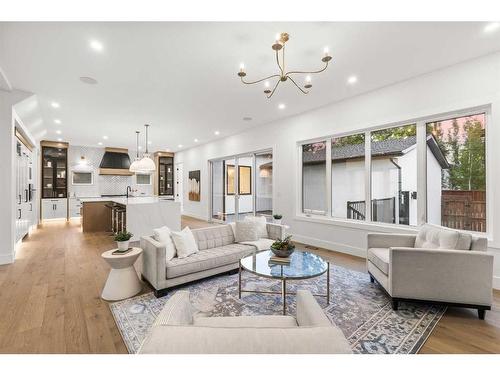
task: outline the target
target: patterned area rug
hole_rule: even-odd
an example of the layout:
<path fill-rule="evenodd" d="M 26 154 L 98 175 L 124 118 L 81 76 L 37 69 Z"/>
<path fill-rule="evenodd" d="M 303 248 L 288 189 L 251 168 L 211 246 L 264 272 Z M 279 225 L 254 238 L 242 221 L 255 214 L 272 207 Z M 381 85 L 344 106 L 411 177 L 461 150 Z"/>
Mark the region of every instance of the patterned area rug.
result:
<path fill-rule="evenodd" d="M 391 354 L 406 354 L 417 353 L 445 311 L 445 307 L 432 305 L 401 303 L 398 311 L 392 311 L 389 299 L 376 283 L 370 283 L 368 275 L 336 266 L 331 266 L 330 278 L 331 298 L 330 306 L 326 304 L 325 298 L 315 297 L 331 321 L 340 328 L 348 339 L 355 353 Z M 238 275 L 225 275 L 208 279 L 179 289 L 186 289 L 190 291 L 191 301 L 200 314 L 211 316 L 262 315 L 281 314 L 281 299 L 280 295 L 247 293 L 243 293 L 242 300 L 238 299 Z M 166 302 L 175 291 L 165 297 L 157 299 L 150 293 L 122 301 L 110 304 L 111 310 L 129 352 L 136 353 L 152 324 Z M 243 288 L 253 290 L 281 290 L 279 282 L 243 272 Z M 325 274 L 317 278 L 287 283 L 288 290 L 307 289 L 316 294 L 326 294 Z M 287 296 L 288 314 L 295 315 L 295 296 Z"/>

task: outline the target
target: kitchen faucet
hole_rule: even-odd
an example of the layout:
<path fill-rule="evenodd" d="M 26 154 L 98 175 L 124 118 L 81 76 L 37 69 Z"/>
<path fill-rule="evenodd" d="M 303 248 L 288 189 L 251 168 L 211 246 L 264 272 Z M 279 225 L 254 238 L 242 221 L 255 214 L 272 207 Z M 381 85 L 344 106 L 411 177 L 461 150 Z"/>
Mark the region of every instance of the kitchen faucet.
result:
<path fill-rule="evenodd" d="M 126 191 L 126 196 L 128 200 L 129 197 L 129 191 L 132 192 L 132 190 L 131 186 L 127 186 Z"/>

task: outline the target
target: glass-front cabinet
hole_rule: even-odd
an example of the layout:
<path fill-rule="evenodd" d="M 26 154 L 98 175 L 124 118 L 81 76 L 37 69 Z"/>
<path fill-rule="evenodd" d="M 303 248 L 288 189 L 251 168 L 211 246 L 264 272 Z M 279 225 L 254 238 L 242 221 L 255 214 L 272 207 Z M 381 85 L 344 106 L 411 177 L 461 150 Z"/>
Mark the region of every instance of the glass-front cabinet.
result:
<path fill-rule="evenodd" d="M 158 156 L 158 195 L 163 196 L 174 196 L 174 160 L 173 156 Z"/>
<path fill-rule="evenodd" d="M 67 167 L 67 146 L 61 147 L 46 146 L 42 145 L 42 169 L 41 173 L 42 193 L 42 199 L 49 198 L 67 198 L 67 176 L 68 172 Z"/>

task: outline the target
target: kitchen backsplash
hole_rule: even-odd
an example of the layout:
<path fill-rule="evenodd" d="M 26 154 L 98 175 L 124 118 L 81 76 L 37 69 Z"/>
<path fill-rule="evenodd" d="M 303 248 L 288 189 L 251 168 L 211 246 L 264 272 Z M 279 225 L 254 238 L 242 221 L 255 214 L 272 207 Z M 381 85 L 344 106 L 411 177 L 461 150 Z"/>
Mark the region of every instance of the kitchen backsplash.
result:
<path fill-rule="evenodd" d="M 153 195 L 153 185 L 136 185 L 136 176 L 117 176 L 99 175 L 98 171 L 100 163 L 104 154 L 104 148 L 80 146 L 70 146 L 68 151 L 69 183 L 68 188 L 70 196 L 85 197 L 90 197 L 104 195 L 126 194 L 126 189 L 129 185 L 132 189 L 137 190 L 133 195 L 142 196 L 149 196 Z M 87 164 L 93 168 L 93 185 L 72 185 L 72 175 L 71 170 L 81 161 L 81 156 L 85 157 Z M 136 156 L 129 153 L 132 162 Z"/>

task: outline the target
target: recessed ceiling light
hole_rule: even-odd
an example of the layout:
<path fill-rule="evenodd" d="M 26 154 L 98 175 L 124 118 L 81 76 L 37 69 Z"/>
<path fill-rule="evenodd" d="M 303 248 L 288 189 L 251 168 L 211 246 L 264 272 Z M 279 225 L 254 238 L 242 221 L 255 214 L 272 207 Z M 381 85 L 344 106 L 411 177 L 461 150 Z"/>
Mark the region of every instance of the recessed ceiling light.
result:
<path fill-rule="evenodd" d="M 246 121 L 251 121 L 252 119 L 252 117 L 243 117 L 243 120 Z"/>
<path fill-rule="evenodd" d="M 90 47 L 96 51 L 102 51 L 104 47 L 103 48 L 103 44 L 99 41 L 97 40 L 91 40 L 90 43 Z"/>
<path fill-rule="evenodd" d="M 357 80 L 358 80 L 356 76 L 350 76 L 347 81 L 349 84 L 353 84 L 357 82 Z"/>
<path fill-rule="evenodd" d="M 197 137 L 196 139 L 195 137 L 194 142 L 197 143 L 198 141 Z"/>
<path fill-rule="evenodd" d="M 493 22 L 486 25 L 483 30 L 486 33 L 490 33 L 496 30 L 500 27 L 500 23 L 498 22 Z"/>
<path fill-rule="evenodd" d="M 138 146 L 138 149 L 141 150 L 142 148 L 142 146 Z"/>
<path fill-rule="evenodd" d="M 89 85 L 97 84 L 98 82 L 97 80 L 91 77 L 90 77 L 83 76 L 79 78 L 81 82 L 85 83 L 86 84 L 91 84 Z"/>
<path fill-rule="evenodd" d="M 59 124 L 61 124 L 61 120 L 57 119 L 56 120 L 55 118 L 54 123 Z"/>
<path fill-rule="evenodd" d="M 61 130 L 56 130 L 56 134 L 61 134 L 62 133 Z"/>
<path fill-rule="evenodd" d="M 179 144 L 178 147 L 181 148 L 184 146 L 181 144 Z"/>
<path fill-rule="evenodd" d="M 166 152 L 170 152 L 170 149 L 168 148 L 165 149 Z"/>
<path fill-rule="evenodd" d="M 57 102 L 51 102 L 51 106 L 54 108 L 59 108 L 60 106 L 61 105 Z"/>
<path fill-rule="evenodd" d="M 281 102 L 278 106 L 278 107 L 280 110 L 284 110 L 286 107 L 286 105 L 282 103 Z"/>
<path fill-rule="evenodd" d="M 102 142 L 98 142 L 98 146 L 99 144 L 100 146 L 104 144 Z"/>
<path fill-rule="evenodd" d="M 149 141 L 147 142 L 149 146 L 150 145 L 152 144 L 152 141 Z"/>
<path fill-rule="evenodd" d="M 60 142 L 62 141 L 62 138 L 57 138 L 57 141 Z"/>
<path fill-rule="evenodd" d="M 109 138 L 107 137 L 109 136 L 105 135 L 104 134 L 103 139 L 107 140 Z"/>
<path fill-rule="evenodd" d="M 218 130 L 214 132 L 215 135 L 219 135 L 220 133 Z"/>

